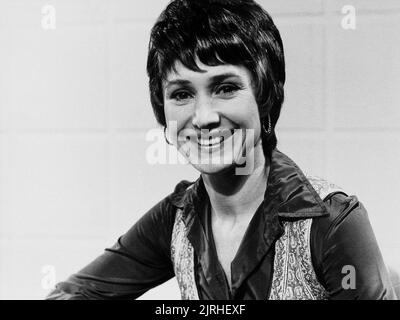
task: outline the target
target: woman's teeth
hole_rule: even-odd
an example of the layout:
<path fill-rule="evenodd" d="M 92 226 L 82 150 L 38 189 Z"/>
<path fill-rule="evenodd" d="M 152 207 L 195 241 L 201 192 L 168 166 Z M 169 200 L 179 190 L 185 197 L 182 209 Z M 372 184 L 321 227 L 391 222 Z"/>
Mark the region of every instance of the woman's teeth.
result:
<path fill-rule="evenodd" d="M 216 137 L 214 138 L 204 139 L 200 138 L 198 141 L 199 145 L 204 146 L 212 146 L 218 144 L 219 144 L 224 141 L 223 137 Z"/>

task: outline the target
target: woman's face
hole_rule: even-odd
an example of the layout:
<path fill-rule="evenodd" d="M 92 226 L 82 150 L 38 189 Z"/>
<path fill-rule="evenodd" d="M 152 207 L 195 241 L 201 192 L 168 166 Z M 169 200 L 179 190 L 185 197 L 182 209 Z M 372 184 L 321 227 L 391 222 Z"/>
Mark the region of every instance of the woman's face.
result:
<path fill-rule="evenodd" d="M 170 72 L 163 83 L 164 108 L 167 124 L 169 139 L 196 169 L 202 173 L 211 174 L 220 172 L 241 164 L 246 160 L 246 167 L 249 160 L 254 162 L 254 155 L 262 154 L 260 119 L 256 102 L 252 87 L 251 74 L 245 67 L 234 65 L 206 66 L 197 59 L 197 64 L 203 72 L 192 71 L 177 61 L 175 70 Z"/>

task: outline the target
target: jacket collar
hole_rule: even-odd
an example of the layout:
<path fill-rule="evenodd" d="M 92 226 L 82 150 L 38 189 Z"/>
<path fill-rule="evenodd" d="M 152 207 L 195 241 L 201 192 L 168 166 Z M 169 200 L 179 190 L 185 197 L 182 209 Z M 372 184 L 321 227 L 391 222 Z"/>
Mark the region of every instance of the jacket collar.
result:
<path fill-rule="evenodd" d="M 329 215 L 327 207 L 317 193 L 296 163 L 283 153 L 276 149 L 272 153 L 269 175 L 266 189 L 264 197 L 264 211 L 276 213 L 281 219 L 289 219 L 298 218 L 302 219 Z M 183 181 L 179 183 L 169 198 L 172 204 L 178 208 L 183 209 L 183 215 L 187 223 L 191 223 L 190 213 L 194 211 L 192 209 L 203 203 L 207 196 L 203 181 L 201 176 L 193 183 Z"/>

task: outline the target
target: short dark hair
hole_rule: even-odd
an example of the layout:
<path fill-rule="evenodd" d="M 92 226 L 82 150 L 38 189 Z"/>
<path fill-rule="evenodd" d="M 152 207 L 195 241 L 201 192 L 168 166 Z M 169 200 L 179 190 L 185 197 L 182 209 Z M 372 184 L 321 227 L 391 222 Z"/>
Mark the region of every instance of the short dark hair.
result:
<path fill-rule="evenodd" d="M 247 68 L 251 72 L 255 96 L 258 105 L 261 122 L 267 128 L 268 124 L 267 115 L 271 115 L 272 133 L 266 137 L 264 133 L 262 137 L 264 154 L 270 158 L 272 150 L 276 148 L 277 140 L 274 128 L 279 117 L 282 104 L 284 99 L 285 65 L 283 45 L 279 32 L 269 14 L 253 0 L 173 0 L 161 14 L 152 29 L 150 38 L 147 65 L 147 71 L 149 78 L 150 98 L 154 113 L 159 124 L 166 126 L 164 107 L 162 82 L 174 67 L 175 63 L 179 61 L 186 67 L 194 71 L 201 71 L 195 61 L 197 56 L 203 64 L 211 66 L 226 64 L 241 65 Z"/>

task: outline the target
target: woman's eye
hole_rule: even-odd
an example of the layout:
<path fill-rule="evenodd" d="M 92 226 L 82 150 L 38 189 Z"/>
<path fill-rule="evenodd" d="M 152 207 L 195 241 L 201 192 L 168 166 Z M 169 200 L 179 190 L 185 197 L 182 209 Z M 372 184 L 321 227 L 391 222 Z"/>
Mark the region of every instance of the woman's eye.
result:
<path fill-rule="evenodd" d="M 237 86 L 229 84 L 230 85 L 219 85 L 221 86 L 217 87 L 216 92 L 217 94 L 228 95 L 229 95 L 235 92 L 239 89 Z"/>
<path fill-rule="evenodd" d="M 183 101 L 189 99 L 191 96 L 189 92 L 183 91 L 180 91 L 173 93 L 171 96 L 172 99 L 179 101 Z"/>

